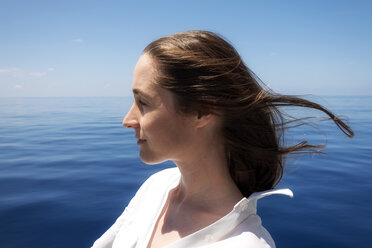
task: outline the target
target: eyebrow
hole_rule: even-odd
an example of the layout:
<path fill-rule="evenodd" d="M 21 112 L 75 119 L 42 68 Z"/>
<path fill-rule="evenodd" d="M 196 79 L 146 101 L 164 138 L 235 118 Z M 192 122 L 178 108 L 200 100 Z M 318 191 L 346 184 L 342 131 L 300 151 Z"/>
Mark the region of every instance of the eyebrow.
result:
<path fill-rule="evenodd" d="M 145 97 L 146 98 L 150 99 L 151 97 L 150 96 L 139 89 L 134 89 L 132 90 L 134 95 L 141 95 Z"/>

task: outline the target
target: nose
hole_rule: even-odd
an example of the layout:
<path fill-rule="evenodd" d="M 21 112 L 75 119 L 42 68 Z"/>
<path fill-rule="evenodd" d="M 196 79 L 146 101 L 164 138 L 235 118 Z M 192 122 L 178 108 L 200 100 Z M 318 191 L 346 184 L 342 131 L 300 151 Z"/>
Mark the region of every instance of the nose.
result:
<path fill-rule="evenodd" d="M 136 108 L 135 104 L 133 104 L 130 109 L 126 115 L 123 120 L 123 126 L 127 128 L 135 128 L 139 127 L 138 114 L 139 110 Z"/>

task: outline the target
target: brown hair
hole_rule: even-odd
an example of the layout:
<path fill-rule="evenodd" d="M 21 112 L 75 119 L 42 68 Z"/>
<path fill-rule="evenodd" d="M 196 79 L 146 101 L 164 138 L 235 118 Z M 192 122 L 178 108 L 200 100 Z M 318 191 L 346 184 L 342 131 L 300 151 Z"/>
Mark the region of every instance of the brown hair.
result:
<path fill-rule="evenodd" d="M 159 72 L 157 83 L 162 87 L 175 93 L 179 110 L 183 113 L 214 113 L 220 115 L 222 119 L 222 135 L 225 142 L 226 156 L 231 176 L 244 196 L 248 196 L 253 192 L 271 189 L 281 180 L 283 172 L 284 155 L 295 152 L 313 152 L 323 146 L 317 145 L 310 145 L 305 141 L 293 146 L 284 147 L 284 131 L 294 124 L 304 125 L 307 118 L 293 118 L 278 109 L 283 106 L 295 106 L 316 109 L 326 113 L 346 135 L 350 137 L 354 135 L 350 127 L 328 110 L 316 103 L 294 96 L 276 94 L 263 85 L 255 75 L 244 63 L 234 47 L 214 33 L 206 31 L 188 31 L 171 35 L 155 40 L 144 49 L 144 53 L 149 54 L 157 63 Z"/>

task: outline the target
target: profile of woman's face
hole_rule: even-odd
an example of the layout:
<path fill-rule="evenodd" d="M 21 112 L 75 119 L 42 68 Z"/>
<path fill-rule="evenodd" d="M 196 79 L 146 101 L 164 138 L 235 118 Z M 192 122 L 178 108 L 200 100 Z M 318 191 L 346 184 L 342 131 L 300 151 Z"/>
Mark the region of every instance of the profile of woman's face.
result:
<path fill-rule="evenodd" d="M 162 88 L 154 83 L 156 77 L 155 62 L 149 55 L 143 54 L 140 58 L 135 68 L 132 88 L 134 96 L 134 102 L 131 108 L 125 117 L 123 121 L 124 126 L 135 130 L 137 142 L 140 148 L 140 157 L 143 162 L 150 164 L 159 163 L 168 160 L 176 161 L 183 158 L 187 153 L 193 143 L 193 137 L 195 137 L 195 129 L 192 123 L 192 117 L 180 114 L 176 110 L 174 95 L 169 91 Z"/>

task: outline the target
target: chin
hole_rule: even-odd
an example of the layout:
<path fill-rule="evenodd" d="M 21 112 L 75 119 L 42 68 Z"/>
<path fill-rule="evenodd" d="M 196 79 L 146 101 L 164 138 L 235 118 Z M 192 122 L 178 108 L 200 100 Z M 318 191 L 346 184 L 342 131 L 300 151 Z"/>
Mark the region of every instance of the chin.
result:
<path fill-rule="evenodd" d="M 166 161 L 168 159 L 162 159 L 155 156 L 151 154 L 147 154 L 141 151 L 140 153 L 140 157 L 141 161 L 149 165 L 152 165 L 161 163 Z"/>

